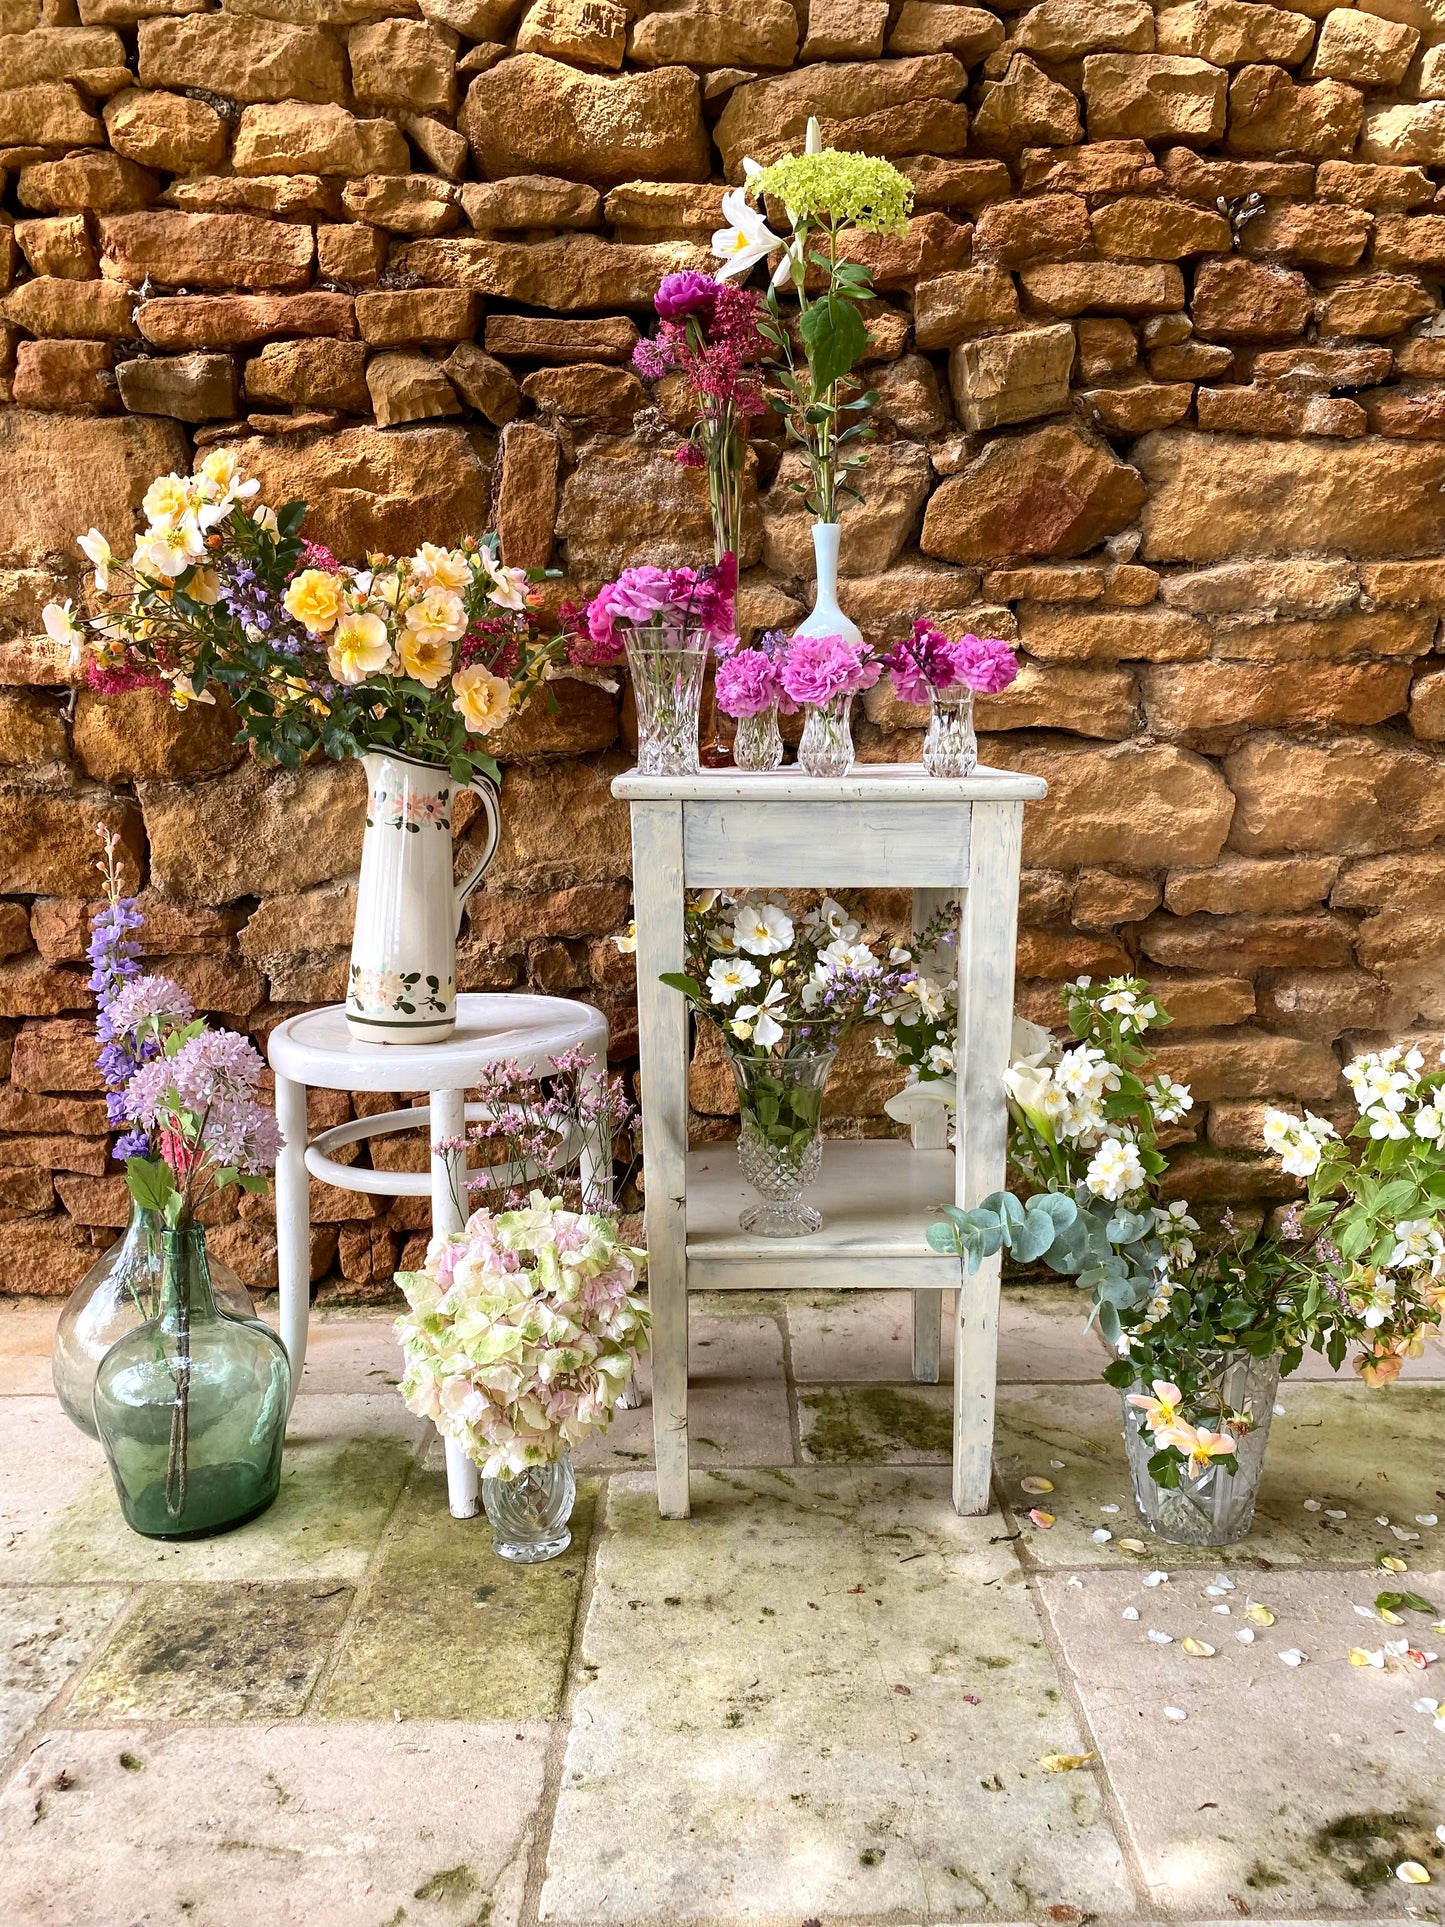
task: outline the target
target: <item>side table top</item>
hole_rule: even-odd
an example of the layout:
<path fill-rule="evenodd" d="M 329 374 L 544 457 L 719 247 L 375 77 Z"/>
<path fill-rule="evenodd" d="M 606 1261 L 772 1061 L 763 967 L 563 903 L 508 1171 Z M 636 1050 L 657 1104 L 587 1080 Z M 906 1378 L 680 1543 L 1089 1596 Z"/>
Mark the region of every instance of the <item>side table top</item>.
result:
<path fill-rule="evenodd" d="M 791 803 L 906 801 L 933 803 L 1028 801 L 1046 797 L 1048 783 L 1041 777 L 981 767 L 966 778 L 944 779 L 929 776 L 921 764 L 857 764 L 846 776 L 834 778 L 813 777 L 796 765 L 769 772 L 741 772 L 734 769 L 704 770 L 692 775 L 646 776 L 634 768 L 616 777 L 611 785 L 613 796 L 626 801 L 735 801 Z"/>
<path fill-rule="evenodd" d="M 576 1000 L 507 992 L 458 996 L 457 1025 L 450 1039 L 423 1045 L 384 1045 L 356 1040 L 347 1028 L 343 1005 L 331 1005 L 288 1018 L 271 1033 L 267 1048 L 268 1060 L 279 1075 L 315 1088 L 374 1091 L 434 1091 L 469 1087 L 488 1065 L 507 1060 L 535 1064 L 572 1048 L 606 1051 L 607 1025 L 600 1011 Z"/>

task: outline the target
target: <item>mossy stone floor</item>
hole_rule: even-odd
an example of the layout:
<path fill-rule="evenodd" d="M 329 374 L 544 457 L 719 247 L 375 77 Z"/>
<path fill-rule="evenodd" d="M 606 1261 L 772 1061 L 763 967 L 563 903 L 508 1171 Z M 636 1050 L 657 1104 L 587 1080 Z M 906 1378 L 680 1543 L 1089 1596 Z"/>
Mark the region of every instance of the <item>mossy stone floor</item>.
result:
<path fill-rule="evenodd" d="M 701 1300 L 693 1308 L 694 1516 L 659 1522 L 650 1481 L 650 1412 L 631 1413 L 581 1455 L 572 1549 L 552 1565 L 522 1570 L 495 1559 L 486 1522 L 449 1519 L 439 1447 L 389 1390 L 397 1359 L 385 1314 L 318 1316 L 277 1506 L 235 1535 L 171 1548 L 133 1537 L 119 1522 L 100 1452 L 68 1426 L 48 1392 L 49 1305 L 6 1305 L 0 1334 L 0 1922 L 73 1927 L 599 1927 L 1014 1922 L 1445 1921 L 1445 1739 L 1423 1704 L 1445 1697 L 1445 1625 L 1414 1612 L 1399 1629 L 1365 1617 L 1382 1586 L 1418 1591 L 1445 1614 L 1444 1356 L 1385 1393 L 1316 1378 L 1283 1387 L 1254 1535 L 1222 1553 L 1150 1542 L 1131 1510 L 1117 1399 L 1096 1379 L 1104 1357 L 1071 1292 L 1027 1289 L 1004 1303 L 994 1513 L 963 1521 L 947 1503 L 951 1389 L 910 1383 L 907 1299 L 888 1293 Z M 1351 1665 L 1404 1631 L 1433 1664 Z M 1429 1886 L 1394 1877 L 1408 1859 L 1433 1873 Z M 1405 1576 L 1380 1575 L 1381 1553 L 1405 1559 Z"/>

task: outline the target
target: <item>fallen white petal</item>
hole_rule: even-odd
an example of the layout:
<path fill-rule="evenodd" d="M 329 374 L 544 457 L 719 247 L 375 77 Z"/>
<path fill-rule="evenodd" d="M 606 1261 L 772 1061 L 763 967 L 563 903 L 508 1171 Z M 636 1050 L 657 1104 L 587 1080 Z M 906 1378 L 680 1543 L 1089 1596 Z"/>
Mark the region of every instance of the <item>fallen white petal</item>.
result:
<path fill-rule="evenodd" d="M 1422 1535 L 1418 1532 L 1410 1531 L 1397 1525 L 1393 1525 L 1389 1528 L 1398 1542 L 1403 1543 L 1419 1543 Z"/>
<path fill-rule="evenodd" d="M 1413 1703 L 1413 1710 L 1419 1713 L 1433 1714 L 1439 1710 L 1439 1702 L 1427 1696 L 1422 1696 Z M 1441 1838 L 1445 1840 L 1445 1833 L 1438 1829 Z"/>
<path fill-rule="evenodd" d="M 1104 1528 L 1094 1529 L 1091 1536 L 1094 1543 L 1102 1545 L 1111 1541 L 1113 1537 L 1112 1532 Z"/>
<path fill-rule="evenodd" d="M 1216 1604 L 1212 1609 L 1212 1612 L 1218 1615 L 1231 1616 L 1231 1607 L 1226 1603 Z"/>
<path fill-rule="evenodd" d="M 1432 1528 L 1438 1524 L 1438 1515 L 1432 1513 L 1415 1515 L 1415 1523 Z"/>
<path fill-rule="evenodd" d="M 1276 1402 L 1273 1408 L 1273 1414 L 1279 1416 L 1285 1415 L 1286 1409 L 1285 1404 Z"/>
<path fill-rule="evenodd" d="M 1382 1527 L 1387 1527 L 1391 1524 L 1388 1515 L 1377 1515 L 1375 1522 Z"/>
<path fill-rule="evenodd" d="M 1256 1636 L 1254 1630 L 1248 1626 L 1238 1630 L 1235 1636 L 1238 1641 L 1247 1645 L 1255 1643 Z"/>
<path fill-rule="evenodd" d="M 1313 1499 L 1307 1499 L 1302 1502 L 1304 1510 L 1315 1512 L 1322 1510 L 1320 1501 Z"/>
<path fill-rule="evenodd" d="M 1173 1636 L 1165 1632 L 1155 1629 L 1149 1629 L 1147 1636 L 1150 1642 L 1161 1645 L 1173 1644 Z"/>
<path fill-rule="evenodd" d="M 1166 1719 L 1176 1723 L 1185 1721 L 1188 1717 L 1185 1711 L 1176 1707 L 1166 1706 L 1163 1710 Z"/>
<path fill-rule="evenodd" d="M 1139 1608 L 1132 1606 L 1126 1606 L 1123 1610 L 1121 1617 L 1127 1621 L 1137 1621 L 1140 1617 Z"/>
<path fill-rule="evenodd" d="M 1116 1504 L 1102 1504 L 1099 1509 L 1106 1515 L 1115 1515 L 1119 1513 L 1120 1507 Z"/>
<path fill-rule="evenodd" d="M 1324 1516 L 1333 1520 L 1343 1520 L 1347 1518 L 1347 1514 L 1345 1510 L 1336 1508 L 1326 1508 Z"/>
<path fill-rule="evenodd" d="M 1141 1582 L 1145 1587 L 1154 1588 L 1168 1582 L 1169 1575 L 1165 1571 L 1156 1569 L 1144 1576 Z"/>
<path fill-rule="evenodd" d="M 1408 1860 L 1401 1863 L 1395 1870 L 1396 1878 L 1406 1884 L 1417 1885 L 1430 1884 L 1431 1876 L 1425 1867 L 1418 1862 Z"/>
<path fill-rule="evenodd" d="M 1297 1668 L 1305 1662 L 1306 1656 L 1300 1649 L 1294 1648 L 1280 1650 L 1277 1656 L 1281 1662 L 1293 1668 Z"/>
<path fill-rule="evenodd" d="M 1374 1620 L 1377 1616 L 1375 1608 L 1371 1606 L 1353 1604 L 1352 1609 L 1356 1615 L 1369 1620 Z"/>

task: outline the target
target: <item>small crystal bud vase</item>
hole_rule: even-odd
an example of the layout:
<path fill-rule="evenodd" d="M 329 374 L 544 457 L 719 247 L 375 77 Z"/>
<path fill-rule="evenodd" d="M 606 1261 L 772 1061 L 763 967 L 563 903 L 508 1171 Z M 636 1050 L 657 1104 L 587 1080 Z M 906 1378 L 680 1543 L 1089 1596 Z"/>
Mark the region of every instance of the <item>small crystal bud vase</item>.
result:
<path fill-rule="evenodd" d="M 559 1556 L 571 1543 L 569 1522 L 575 1499 L 575 1478 L 568 1451 L 564 1448 L 556 1460 L 527 1468 L 512 1478 L 484 1477 L 481 1482 L 484 1510 L 493 1529 L 493 1548 L 500 1557 L 518 1563 L 541 1563 Z"/>
<path fill-rule="evenodd" d="M 836 1053 L 830 1050 L 789 1058 L 749 1052 L 725 1042 L 725 1053 L 738 1090 L 740 1114 L 739 1163 L 742 1175 L 759 1199 L 739 1216 L 739 1227 L 768 1237 L 791 1238 L 819 1229 L 823 1220 L 817 1210 L 803 1202 L 803 1190 L 816 1178 L 822 1158 L 821 1116 L 825 1087 Z"/>
<path fill-rule="evenodd" d="M 978 764 L 978 749 L 973 717 L 973 690 L 966 685 L 956 684 L 932 691 L 929 722 L 922 752 L 923 767 L 930 776 L 941 778 L 957 778 L 972 775 Z"/>
<path fill-rule="evenodd" d="M 811 775 L 819 777 L 839 777 L 847 774 L 855 760 L 851 724 L 854 694 L 848 693 L 833 697 L 822 705 L 805 705 L 805 723 L 798 754 L 799 764 Z"/>
<path fill-rule="evenodd" d="M 638 737 L 638 771 L 647 775 L 679 775 L 699 772 L 699 714 L 709 651 L 702 637 L 678 638 L 661 625 L 630 629 L 627 635 L 626 650 L 636 709 Z"/>
<path fill-rule="evenodd" d="M 773 703 L 764 711 L 738 718 L 733 749 L 733 762 L 738 771 L 765 772 L 781 767 L 784 757 L 784 747 L 779 729 L 777 704 Z"/>

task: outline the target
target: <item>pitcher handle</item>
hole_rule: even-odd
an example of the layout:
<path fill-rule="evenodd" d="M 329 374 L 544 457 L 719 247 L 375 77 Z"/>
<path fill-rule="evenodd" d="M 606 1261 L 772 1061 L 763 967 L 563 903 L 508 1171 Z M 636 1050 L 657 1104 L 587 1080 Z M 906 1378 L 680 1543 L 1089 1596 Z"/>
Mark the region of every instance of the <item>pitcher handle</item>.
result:
<path fill-rule="evenodd" d="M 489 778 L 479 776 L 464 786 L 480 798 L 487 826 L 486 840 L 480 860 L 463 880 L 454 886 L 455 934 L 459 934 L 463 914 L 467 901 L 481 881 L 497 850 L 500 834 L 499 796 L 496 786 Z"/>

